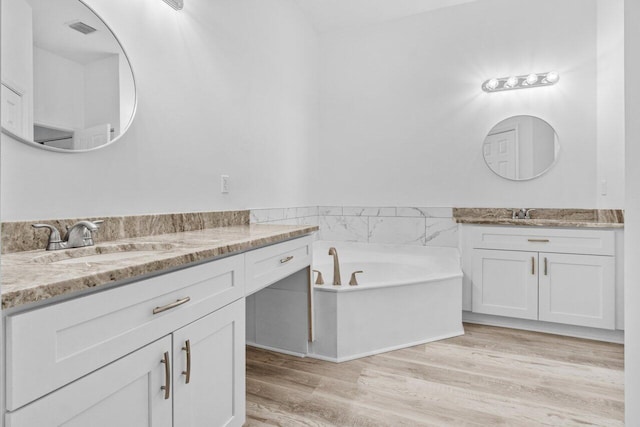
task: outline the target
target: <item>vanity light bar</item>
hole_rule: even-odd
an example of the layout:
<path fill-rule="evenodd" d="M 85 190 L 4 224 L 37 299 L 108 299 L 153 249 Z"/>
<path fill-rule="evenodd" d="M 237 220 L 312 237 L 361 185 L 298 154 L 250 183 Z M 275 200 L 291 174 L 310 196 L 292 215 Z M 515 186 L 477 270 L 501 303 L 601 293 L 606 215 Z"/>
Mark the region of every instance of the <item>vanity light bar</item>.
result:
<path fill-rule="evenodd" d="M 533 73 L 526 75 L 514 76 L 498 78 L 493 78 L 486 81 L 482 84 L 482 90 L 489 93 L 509 90 L 522 89 L 553 85 L 559 81 L 559 74 L 554 71 L 544 73 Z"/>
<path fill-rule="evenodd" d="M 183 0 L 163 0 L 172 7 L 177 10 L 182 10 L 184 5 L 184 4 Z"/>

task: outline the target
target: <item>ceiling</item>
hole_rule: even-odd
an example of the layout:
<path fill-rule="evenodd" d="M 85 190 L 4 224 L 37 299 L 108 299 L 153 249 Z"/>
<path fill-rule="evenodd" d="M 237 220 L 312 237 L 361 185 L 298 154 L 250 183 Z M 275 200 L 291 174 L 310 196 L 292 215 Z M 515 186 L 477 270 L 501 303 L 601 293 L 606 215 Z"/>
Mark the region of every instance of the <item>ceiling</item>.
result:
<path fill-rule="evenodd" d="M 76 0 L 27 0 L 33 10 L 34 45 L 38 47 L 57 54 L 68 59 L 82 64 L 86 64 L 121 52 L 119 44 L 106 26 L 92 11 Z M 81 21 L 99 30 L 89 35 L 84 35 L 68 28 L 69 23 L 77 20 Z"/>
<path fill-rule="evenodd" d="M 318 31 L 323 32 L 367 25 L 402 18 L 443 8 L 476 1 L 477 0 L 295 0 L 311 20 Z"/>

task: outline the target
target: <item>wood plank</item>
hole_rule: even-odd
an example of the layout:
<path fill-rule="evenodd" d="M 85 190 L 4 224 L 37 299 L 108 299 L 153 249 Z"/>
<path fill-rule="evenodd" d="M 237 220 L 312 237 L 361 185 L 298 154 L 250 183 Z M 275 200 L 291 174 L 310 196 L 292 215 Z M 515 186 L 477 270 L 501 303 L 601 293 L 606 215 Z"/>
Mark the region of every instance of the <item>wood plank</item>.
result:
<path fill-rule="evenodd" d="M 622 426 L 624 413 L 623 359 L 625 350 L 621 345 L 480 325 L 466 324 L 466 335 L 339 364 L 279 354 L 253 348 L 247 350 L 247 426 L 444 426 L 451 425 L 488 426 Z"/>

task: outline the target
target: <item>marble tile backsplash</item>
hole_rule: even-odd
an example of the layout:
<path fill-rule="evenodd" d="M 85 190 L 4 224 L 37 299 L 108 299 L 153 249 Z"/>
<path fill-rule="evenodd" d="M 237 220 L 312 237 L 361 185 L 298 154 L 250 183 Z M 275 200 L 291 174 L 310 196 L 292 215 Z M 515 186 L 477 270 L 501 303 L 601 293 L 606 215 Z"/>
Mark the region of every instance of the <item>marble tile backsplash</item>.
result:
<path fill-rule="evenodd" d="M 454 247 L 458 247 L 458 226 L 453 218 L 452 208 L 432 207 L 406 207 L 313 206 L 307 207 L 268 209 L 255 209 L 251 211 L 251 222 L 296 225 L 317 225 L 321 228 L 317 236 L 321 240 L 345 241 Z"/>

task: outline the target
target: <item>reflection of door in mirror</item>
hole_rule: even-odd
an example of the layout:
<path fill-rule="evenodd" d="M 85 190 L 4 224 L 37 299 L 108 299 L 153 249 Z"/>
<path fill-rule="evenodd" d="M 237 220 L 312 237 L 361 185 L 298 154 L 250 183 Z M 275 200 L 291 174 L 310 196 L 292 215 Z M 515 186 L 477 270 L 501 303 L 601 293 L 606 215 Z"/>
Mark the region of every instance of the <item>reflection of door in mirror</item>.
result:
<path fill-rule="evenodd" d="M 487 163 L 492 170 L 496 171 L 505 178 L 514 179 L 518 179 L 518 156 L 517 133 L 517 129 L 512 129 L 488 135 L 484 143 L 484 156 Z"/>
<path fill-rule="evenodd" d="M 483 152 L 486 163 L 493 172 L 504 178 L 514 180 L 525 180 L 534 178 L 543 174 L 555 163 L 559 148 L 557 136 L 555 130 L 545 121 L 536 117 L 523 115 L 508 118 L 495 125 L 488 134 L 483 143 Z"/>

